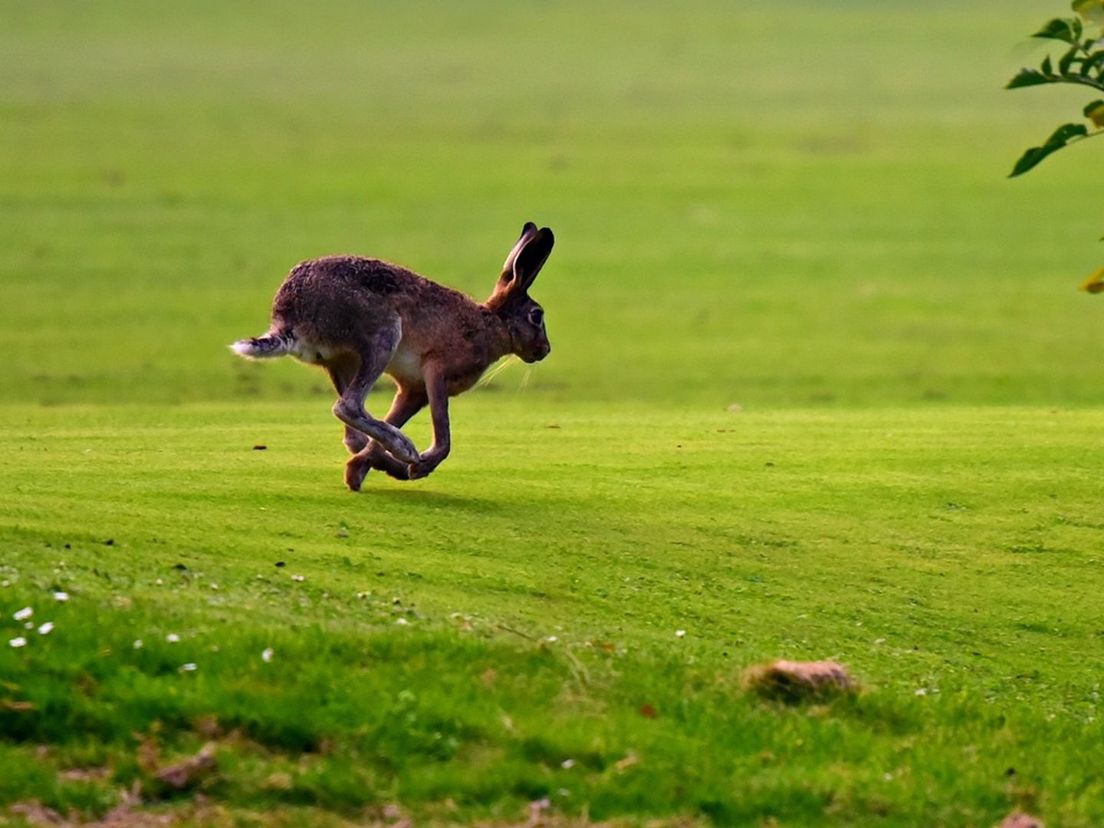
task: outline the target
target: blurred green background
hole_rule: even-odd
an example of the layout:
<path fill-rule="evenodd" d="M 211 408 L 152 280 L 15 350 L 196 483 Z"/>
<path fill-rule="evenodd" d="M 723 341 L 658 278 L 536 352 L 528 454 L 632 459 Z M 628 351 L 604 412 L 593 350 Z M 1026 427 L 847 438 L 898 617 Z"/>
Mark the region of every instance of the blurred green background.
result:
<path fill-rule="evenodd" d="M 1066 152 L 1023 181 L 1004 179 L 1021 149 L 1039 140 L 1084 95 L 1000 90 L 1009 76 L 1038 52 L 1023 35 L 1066 6 L 1031 2 L 692 2 L 264 3 L 0 2 L 0 296 L 9 315 L 0 330 L 0 386 L 7 401 L 184 401 L 331 395 L 322 375 L 291 364 L 257 366 L 234 360 L 224 344 L 266 329 L 270 296 L 293 263 L 329 252 L 353 252 L 389 259 L 484 298 L 523 220 L 552 225 L 560 243 L 533 294 L 546 305 L 555 355 L 534 371 L 512 366 L 492 385 L 580 400 L 684 401 L 692 405 L 797 406 L 909 404 L 922 401 L 1100 403 L 1101 304 L 1074 289 L 1104 254 L 1096 244 L 1104 219 L 1083 172 L 1093 161 L 1092 147 Z"/>

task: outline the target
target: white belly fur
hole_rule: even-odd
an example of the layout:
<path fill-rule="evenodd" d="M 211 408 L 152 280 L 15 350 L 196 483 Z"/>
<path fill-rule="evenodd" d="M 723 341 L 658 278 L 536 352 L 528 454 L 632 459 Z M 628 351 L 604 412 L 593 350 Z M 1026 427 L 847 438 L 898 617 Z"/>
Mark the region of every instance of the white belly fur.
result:
<path fill-rule="evenodd" d="M 407 344 L 405 340 L 401 340 L 389 363 L 385 368 L 385 372 L 396 379 L 411 382 L 416 382 L 422 380 L 422 370 L 421 361 L 418 354 Z"/>

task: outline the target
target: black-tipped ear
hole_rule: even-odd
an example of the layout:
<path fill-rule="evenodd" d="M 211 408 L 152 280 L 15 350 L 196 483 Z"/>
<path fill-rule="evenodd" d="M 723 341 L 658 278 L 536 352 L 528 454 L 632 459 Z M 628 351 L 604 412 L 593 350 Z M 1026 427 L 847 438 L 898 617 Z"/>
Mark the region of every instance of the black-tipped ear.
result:
<path fill-rule="evenodd" d="M 502 294 L 517 290 L 523 292 L 530 286 L 550 253 L 554 242 L 552 231 L 548 228 L 538 229 L 534 222 L 525 222 L 521 235 L 507 256 L 495 292 Z"/>
<path fill-rule="evenodd" d="M 501 276 L 499 283 L 502 288 L 514 279 L 514 265 L 516 260 L 528 242 L 538 231 L 537 225 L 530 221 L 524 224 L 521 234 L 517 241 L 508 254 L 504 263 Z"/>
<path fill-rule="evenodd" d="M 522 290 L 527 291 L 534 281 L 553 249 L 555 239 L 551 229 L 546 227 L 536 230 L 535 225 L 529 224 L 535 231 L 516 257 L 513 266 L 517 286 Z"/>

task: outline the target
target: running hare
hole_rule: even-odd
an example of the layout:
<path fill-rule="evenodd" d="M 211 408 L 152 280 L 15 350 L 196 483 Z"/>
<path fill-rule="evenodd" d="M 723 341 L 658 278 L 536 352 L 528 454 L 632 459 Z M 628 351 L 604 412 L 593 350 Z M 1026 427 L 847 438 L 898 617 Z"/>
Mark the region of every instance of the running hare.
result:
<path fill-rule="evenodd" d="M 416 479 L 430 474 L 448 455 L 450 448 L 448 398 L 469 389 L 492 363 L 511 353 L 532 364 L 550 353 L 542 309 L 527 292 L 553 249 L 553 231 L 528 222 L 507 258 L 492 295 L 482 304 L 392 263 L 352 256 L 330 256 L 304 262 L 294 267 L 274 298 L 271 327 L 265 335 L 233 343 L 232 350 L 245 358 L 267 358 L 289 355 L 326 369 L 339 396 L 332 411 L 345 425 L 344 444 L 354 456 L 346 464 L 345 481 L 350 489 L 358 491 L 369 469 L 377 468 L 398 479 Z M 387 415 L 381 421 L 365 411 L 365 396 L 382 372 L 391 375 L 399 388 Z M 433 444 L 422 454 L 399 429 L 428 403 L 432 416 Z"/>

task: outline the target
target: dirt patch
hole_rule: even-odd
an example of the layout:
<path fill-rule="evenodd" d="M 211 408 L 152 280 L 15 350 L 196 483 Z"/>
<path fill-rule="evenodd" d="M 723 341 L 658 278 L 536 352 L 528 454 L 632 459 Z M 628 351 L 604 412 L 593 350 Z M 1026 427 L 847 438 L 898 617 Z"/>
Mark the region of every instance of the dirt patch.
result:
<path fill-rule="evenodd" d="M 167 788 L 174 791 L 180 791 L 194 787 L 217 771 L 218 765 L 216 754 L 217 749 L 215 744 L 211 742 L 204 745 L 198 753 L 184 760 L 162 768 L 156 773 L 155 778 Z"/>
<path fill-rule="evenodd" d="M 375 808 L 355 819 L 349 820 L 328 812 L 309 808 L 275 808 L 260 812 L 241 809 L 231 809 L 212 803 L 202 796 L 197 796 L 187 804 L 155 809 L 141 808 L 142 803 L 129 798 L 99 820 L 85 821 L 63 815 L 36 802 L 21 803 L 10 807 L 8 813 L 37 828 L 177 828 L 200 825 L 210 828 L 238 828 L 242 826 L 292 825 L 307 824 L 321 828 L 419 828 L 441 828 L 458 824 L 452 819 L 413 819 L 395 805 Z M 624 828 L 641 825 L 638 820 L 595 822 L 585 817 L 571 817 L 552 813 L 542 800 L 529 804 L 528 815 L 515 821 L 476 823 L 477 828 Z M 649 821 L 646 828 L 703 828 L 707 823 L 687 816 Z M 0 810 L 0 823 L 5 814 Z"/>
<path fill-rule="evenodd" d="M 211 806 L 199 800 L 183 808 L 176 808 L 170 811 L 140 810 L 139 804 L 128 795 L 125 800 L 98 820 L 84 821 L 73 815 L 65 816 L 34 801 L 13 805 L 7 811 L 32 826 L 55 826 L 59 828 L 169 828 L 179 825 L 229 826 L 236 823 L 225 810 L 216 806 Z"/>

